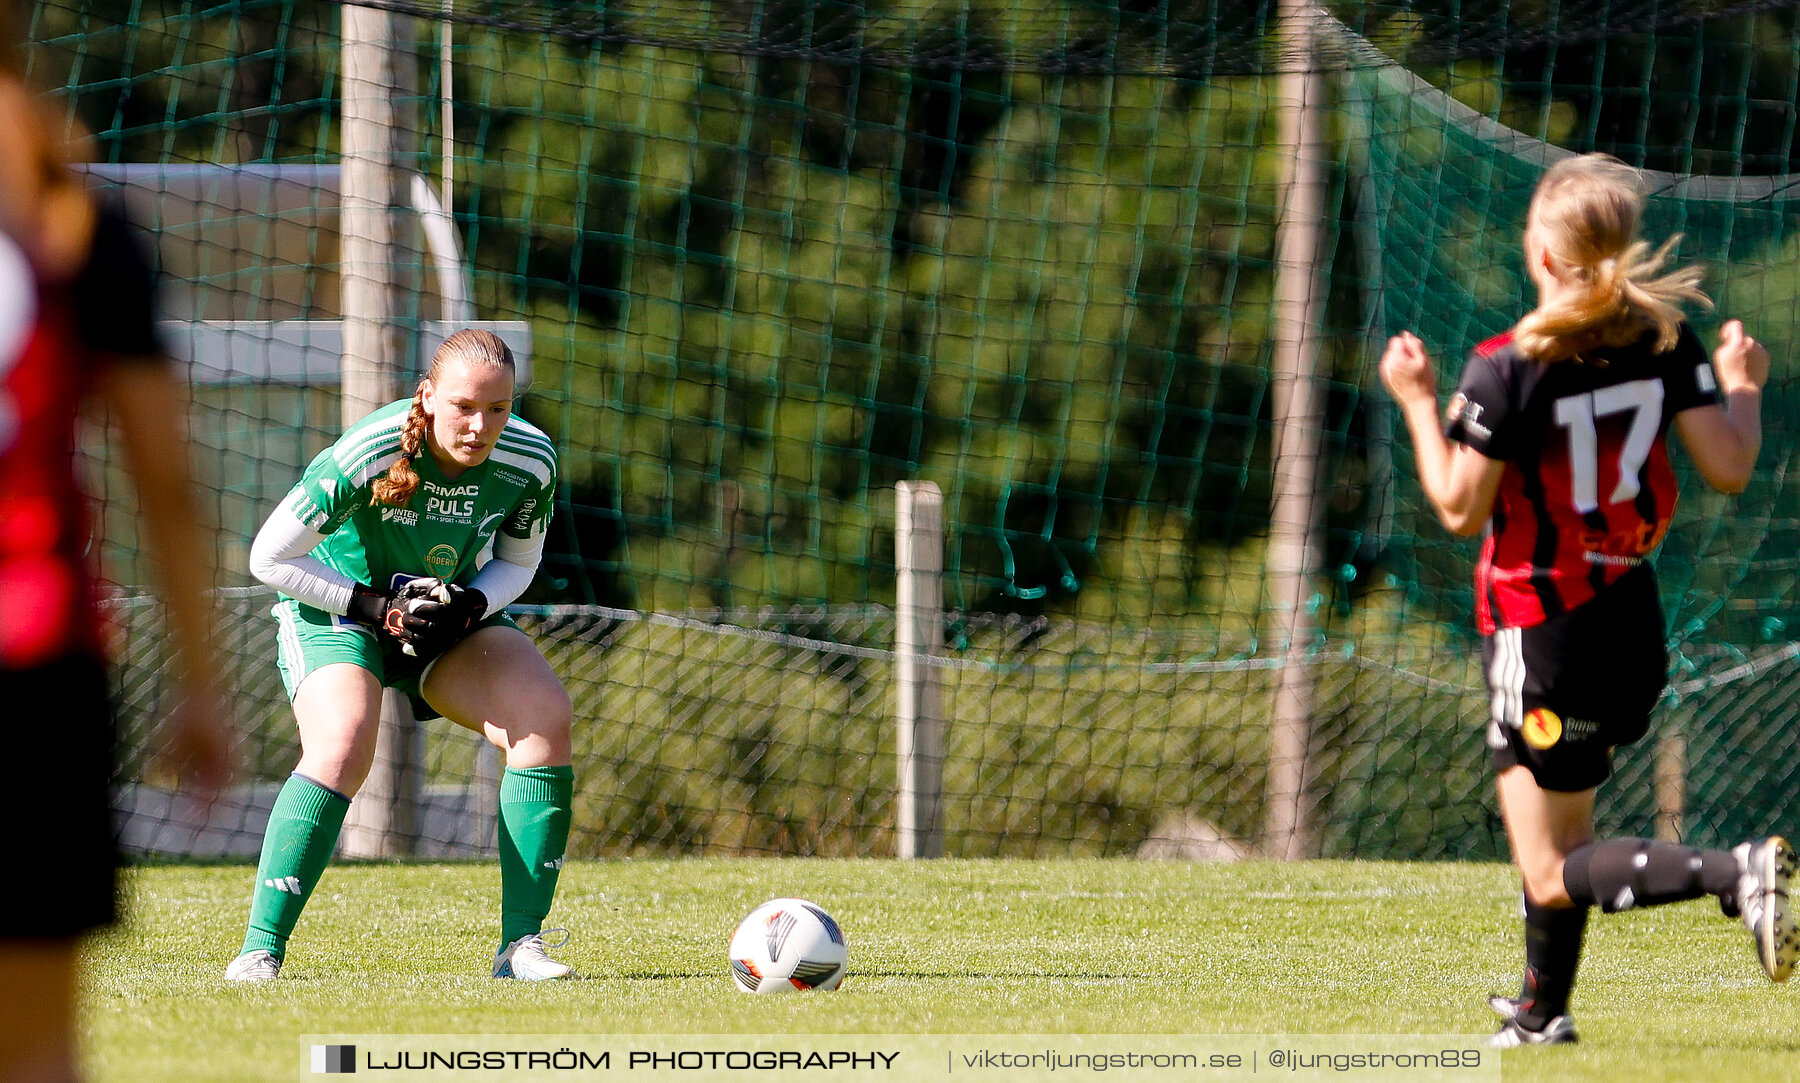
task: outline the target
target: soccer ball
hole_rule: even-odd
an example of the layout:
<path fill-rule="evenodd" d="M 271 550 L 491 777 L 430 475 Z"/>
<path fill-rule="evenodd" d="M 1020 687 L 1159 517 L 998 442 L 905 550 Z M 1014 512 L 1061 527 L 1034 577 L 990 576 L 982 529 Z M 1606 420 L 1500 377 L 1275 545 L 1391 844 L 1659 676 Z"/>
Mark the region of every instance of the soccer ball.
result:
<path fill-rule="evenodd" d="M 769 993 L 836 989 L 844 978 L 847 960 L 847 943 L 837 923 L 825 910 L 811 902 L 793 898 L 777 898 L 759 906 L 740 922 L 730 942 L 729 957 L 734 981 L 742 992 Z"/>

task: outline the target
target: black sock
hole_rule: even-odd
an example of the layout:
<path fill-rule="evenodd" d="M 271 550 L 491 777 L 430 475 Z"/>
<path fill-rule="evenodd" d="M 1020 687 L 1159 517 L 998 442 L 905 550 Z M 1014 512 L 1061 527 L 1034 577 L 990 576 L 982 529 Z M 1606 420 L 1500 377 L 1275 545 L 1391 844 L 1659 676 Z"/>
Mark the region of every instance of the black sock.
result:
<path fill-rule="evenodd" d="M 1577 906 L 1598 905 L 1607 913 L 1715 895 L 1724 896 L 1735 892 L 1738 874 L 1737 860 L 1727 851 L 1707 850 L 1645 839 L 1625 838 L 1594 842 L 1575 849 L 1565 858 L 1563 877 L 1565 889 Z"/>
<path fill-rule="evenodd" d="M 1531 1030 L 1541 1030 L 1556 1016 L 1566 1014 L 1579 962 L 1589 910 L 1585 905 L 1568 908 L 1539 907 L 1527 900 L 1525 904 L 1525 931 L 1526 967 L 1520 1000 L 1519 1023 Z"/>

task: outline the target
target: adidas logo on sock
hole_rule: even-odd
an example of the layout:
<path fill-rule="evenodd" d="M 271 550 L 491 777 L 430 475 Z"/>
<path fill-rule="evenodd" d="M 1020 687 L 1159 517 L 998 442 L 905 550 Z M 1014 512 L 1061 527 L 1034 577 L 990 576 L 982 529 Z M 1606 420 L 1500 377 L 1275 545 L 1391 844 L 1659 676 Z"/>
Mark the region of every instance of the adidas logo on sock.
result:
<path fill-rule="evenodd" d="M 564 866 L 565 857 L 559 857 L 551 861 L 547 861 L 542 864 L 545 869 L 555 870 L 559 870 Z"/>
<path fill-rule="evenodd" d="M 264 886 L 277 890 L 298 895 L 303 894 L 302 884 L 297 877 L 289 876 L 284 878 L 264 879 Z"/>

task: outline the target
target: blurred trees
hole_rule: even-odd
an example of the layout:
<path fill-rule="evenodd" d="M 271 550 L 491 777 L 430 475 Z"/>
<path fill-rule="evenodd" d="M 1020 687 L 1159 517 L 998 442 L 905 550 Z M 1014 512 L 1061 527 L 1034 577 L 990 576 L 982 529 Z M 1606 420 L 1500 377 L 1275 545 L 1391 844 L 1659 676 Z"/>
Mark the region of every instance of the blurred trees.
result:
<path fill-rule="evenodd" d="M 888 600 L 892 586 L 889 491 L 900 478 L 935 480 L 947 494 L 953 605 L 1031 612 L 1048 607 L 1132 624 L 1195 615 L 1220 624 L 1259 607 L 1258 539 L 1266 525 L 1271 259 L 1280 167 L 1265 33 L 1272 5 L 919 0 L 681 4 L 461 5 L 454 49 L 458 218 L 471 249 L 482 315 L 534 321 L 537 379 L 523 410 L 562 446 L 569 493 L 536 598 L 669 608 Z M 1663 168 L 1788 168 L 1792 145 L 1793 11 L 1770 11 L 1622 36 L 1557 25 L 1557 5 L 1445 5 L 1342 5 L 1346 19 L 1479 110 L 1577 149 L 1603 148 Z M 270 0 L 203 16 L 172 0 L 39 4 L 31 56 L 37 77 L 62 86 L 109 160 L 292 161 L 334 157 L 336 5 Z M 1369 320 L 1358 255 L 1346 232 L 1334 252 L 1329 340 L 1331 563 L 1350 563 L 1371 512 L 1363 457 Z M 421 41 L 420 117 L 435 124 L 435 45 Z M 1357 212 L 1353 185 L 1333 189 L 1345 221 Z M 435 170 L 436 145 L 427 131 L 420 169 Z M 680 48 L 682 33 L 726 47 Z M 677 45 L 619 44 L 630 34 Z M 1520 48 L 1482 45 L 1510 32 Z"/>
<path fill-rule="evenodd" d="M 883 598 L 889 576 L 886 491 L 906 476 L 938 481 L 949 502 L 958 602 L 1007 608 L 1090 592 L 1115 616 L 1120 589 L 1142 597 L 1138 612 L 1193 610 L 1200 594 L 1192 545 L 1241 541 L 1265 519 L 1260 439 L 1278 153 L 1273 144 L 1266 79 L 1248 75 L 1209 82 L 834 65 L 635 47 L 611 51 L 482 32 L 467 47 L 478 198 L 477 248 L 488 304 L 530 313 L 551 356 L 566 342 L 566 364 L 541 368 L 539 418 L 559 433 L 573 490 L 617 516 L 639 604 L 657 608 Z M 1096 557 L 1103 544 L 1144 547 L 1169 559 L 1125 568 Z"/>

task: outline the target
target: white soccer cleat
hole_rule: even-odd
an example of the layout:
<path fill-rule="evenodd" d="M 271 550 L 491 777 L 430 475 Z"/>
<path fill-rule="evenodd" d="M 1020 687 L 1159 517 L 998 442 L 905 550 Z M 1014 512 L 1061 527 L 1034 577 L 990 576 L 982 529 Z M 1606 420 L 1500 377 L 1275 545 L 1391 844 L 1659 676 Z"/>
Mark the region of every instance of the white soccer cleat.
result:
<path fill-rule="evenodd" d="M 550 957 L 546 952 L 549 947 L 561 947 L 569 941 L 570 936 L 567 930 L 551 929 L 543 932 L 561 932 L 563 938 L 552 945 L 546 945 L 541 933 L 522 937 L 503 947 L 496 954 L 492 974 L 496 978 L 536 981 L 565 979 L 574 976 L 573 968 Z"/>
<path fill-rule="evenodd" d="M 282 959 L 266 949 L 256 949 L 242 954 L 234 959 L 228 966 L 224 976 L 226 981 L 251 983 L 270 982 L 275 980 L 282 965 Z"/>
<path fill-rule="evenodd" d="M 1567 1015 L 1559 1015 L 1549 1020 L 1542 1030 L 1532 1030 L 1522 1025 L 1516 1018 L 1510 1019 L 1484 1043 L 1488 1048 L 1505 1049 L 1545 1045 L 1572 1044 L 1579 1042 L 1578 1035 Z M 1490 1006 L 1500 1010 L 1490 999 Z"/>
<path fill-rule="evenodd" d="M 1743 921 L 1755 940 L 1759 961 L 1774 982 L 1785 982 L 1791 974 L 1800 951 L 1800 936 L 1796 932 L 1795 916 L 1789 902 L 1789 885 L 1796 871 L 1797 859 L 1795 849 L 1782 837 L 1771 837 L 1758 842 L 1741 844 L 1732 851 L 1740 870 L 1736 901 Z"/>

